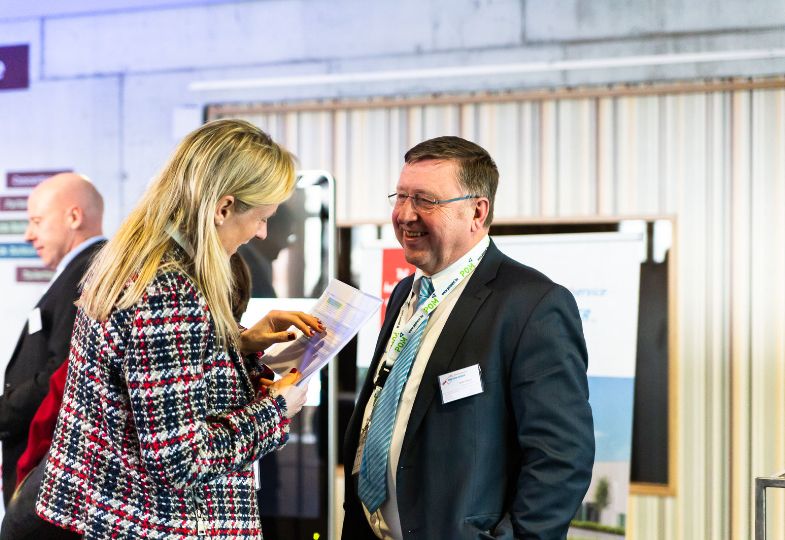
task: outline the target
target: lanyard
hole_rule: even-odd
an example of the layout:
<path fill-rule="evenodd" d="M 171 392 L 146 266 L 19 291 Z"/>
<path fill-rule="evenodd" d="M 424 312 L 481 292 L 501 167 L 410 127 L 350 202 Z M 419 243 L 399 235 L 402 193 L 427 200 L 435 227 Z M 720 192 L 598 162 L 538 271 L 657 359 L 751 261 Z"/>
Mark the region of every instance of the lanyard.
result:
<path fill-rule="evenodd" d="M 487 250 L 487 246 L 478 256 L 468 254 L 461 259 L 454 270 L 446 277 L 447 286 L 436 288 L 429 298 L 425 300 L 405 324 L 401 325 L 400 318 L 393 330 L 392 336 L 386 352 L 386 360 L 376 377 L 375 384 L 379 389 L 383 387 L 392 368 L 405 346 L 421 324 L 426 324 L 429 317 L 438 307 L 444 298 L 458 286 L 462 281 L 470 276 L 483 257 Z"/>

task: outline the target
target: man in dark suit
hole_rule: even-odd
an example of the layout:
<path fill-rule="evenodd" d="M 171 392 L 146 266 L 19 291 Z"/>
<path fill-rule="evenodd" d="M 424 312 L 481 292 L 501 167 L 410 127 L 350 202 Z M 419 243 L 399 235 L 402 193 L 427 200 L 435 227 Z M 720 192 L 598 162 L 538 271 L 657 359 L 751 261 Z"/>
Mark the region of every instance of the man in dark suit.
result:
<path fill-rule="evenodd" d="M 78 296 L 78 287 L 92 256 L 103 243 L 102 230 L 103 200 L 88 178 L 74 173 L 62 173 L 46 179 L 31 192 L 28 201 L 28 226 L 25 233 L 25 240 L 31 243 L 46 267 L 56 272 L 49 286 L 29 315 L 13 353 L 6 367 L 3 393 L 0 397 L 0 438 L 2 442 L 2 473 L 4 502 L 7 506 L 16 485 L 16 464 L 27 444 L 29 424 L 48 390 L 50 376 L 66 360 L 76 311 L 74 303 Z"/>
<path fill-rule="evenodd" d="M 498 177 L 496 166 L 484 148 L 457 137 L 441 137 L 420 143 L 409 151 L 395 193 L 391 195 L 393 228 L 409 262 L 418 270 L 400 282 L 392 293 L 372 363 L 345 436 L 344 454 L 347 471 L 343 540 L 402 539 L 452 540 L 490 538 L 560 539 L 566 536 L 569 524 L 589 486 L 594 455 L 593 421 L 588 401 L 587 356 L 578 309 L 570 292 L 540 273 L 503 255 L 488 237 Z"/>

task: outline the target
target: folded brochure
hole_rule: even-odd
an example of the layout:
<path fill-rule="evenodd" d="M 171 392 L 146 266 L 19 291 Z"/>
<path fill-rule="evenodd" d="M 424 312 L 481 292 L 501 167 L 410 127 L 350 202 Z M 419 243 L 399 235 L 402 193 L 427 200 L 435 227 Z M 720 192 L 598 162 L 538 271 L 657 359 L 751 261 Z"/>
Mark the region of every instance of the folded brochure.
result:
<path fill-rule="evenodd" d="M 320 319 L 326 329 L 324 333 L 317 333 L 310 338 L 298 330 L 295 331 L 296 337 L 293 341 L 274 344 L 266 350 L 262 361 L 277 373 L 282 374 L 295 367 L 303 374 L 298 384 L 305 384 L 310 377 L 326 365 L 357 334 L 360 329 L 378 310 L 382 303 L 381 299 L 358 290 L 338 280 L 331 279 L 327 287 L 310 312 L 311 315 Z"/>

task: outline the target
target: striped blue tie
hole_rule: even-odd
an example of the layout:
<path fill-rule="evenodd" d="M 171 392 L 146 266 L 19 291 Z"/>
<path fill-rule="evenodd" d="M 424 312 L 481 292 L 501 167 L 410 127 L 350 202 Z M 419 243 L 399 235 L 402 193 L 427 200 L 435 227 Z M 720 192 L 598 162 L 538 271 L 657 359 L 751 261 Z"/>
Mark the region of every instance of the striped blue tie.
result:
<path fill-rule="evenodd" d="M 418 350 L 422 334 L 427 324 L 427 317 L 416 329 L 396 360 L 374 407 L 363 453 L 359 475 L 359 497 L 369 512 L 374 513 L 387 498 L 386 476 L 390 444 L 400 397 Z M 421 278 L 418 308 L 433 294 L 433 285 L 430 278 Z"/>

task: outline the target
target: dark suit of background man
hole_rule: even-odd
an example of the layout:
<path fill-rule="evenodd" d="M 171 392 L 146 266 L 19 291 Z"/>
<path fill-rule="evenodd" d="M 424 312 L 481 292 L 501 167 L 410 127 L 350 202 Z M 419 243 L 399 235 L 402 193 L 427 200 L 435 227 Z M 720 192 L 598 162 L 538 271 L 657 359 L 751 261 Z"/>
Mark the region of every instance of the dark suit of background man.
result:
<path fill-rule="evenodd" d="M 0 397 L 0 437 L 2 441 L 2 473 L 4 502 L 7 506 L 16 485 L 16 464 L 27 443 L 29 426 L 33 416 L 47 392 L 50 376 L 67 358 L 76 309 L 74 303 L 78 295 L 78 285 L 85 272 L 90 259 L 101 245 L 103 201 L 93 184 L 83 176 L 72 173 L 62 173 L 47 179 L 32 191 L 28 200 L 28 226 L 25 233 L 25 240 L 31 243 L 46 267 L 55 270 L 55 275 L 48 288 L 30 314 L 6 368 L 3 393 Z"/>
<path fill-rule="evenodd" d="M 589 486 L 594 456 L 593 419 L 588 401 L 587 354 L 578 310 L 572 294 L 540 273 L 503 255 L 488 237 L 498 176 L 497 168 L 485 149 L 457 137 L 441 137 L 421 143 L 408 151 L 393 201 L 392 223 L 407 259 L 418 271 L 400 282 L 392 293 L 372 363 L 347 430 L 344 449 L 347 472 L 343 540 L 360 540 L 377 538 L 444 540 L 492 538 L 559 539 L 566 537 L 568 526 Z M 383 399 L 373 397 L 380 367 L 386 364 L 392 328 L 409 320 L 426 275 L 437 290 L 446 288 L 468 268 L 470 272 L 439 304 L 430 316 L 404 380 L 386 450 L 383 437 L 372 434 Z M 401 374 L 405 354 L 401 352 L 386 378 L 385 388 Z M 380 461 L 385 474 L 371 474 Z M 378 427 L 391 416 L 379 414 Z M 376 489 L 381 475 L 383 490 Z"/>

